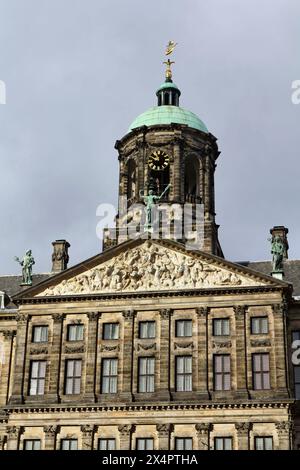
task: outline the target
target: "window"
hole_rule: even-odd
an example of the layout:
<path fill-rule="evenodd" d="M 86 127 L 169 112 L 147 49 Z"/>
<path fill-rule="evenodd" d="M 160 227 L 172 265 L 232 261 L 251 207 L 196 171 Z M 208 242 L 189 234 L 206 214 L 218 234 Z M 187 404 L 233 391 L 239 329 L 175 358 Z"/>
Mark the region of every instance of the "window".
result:
<path fill-rule="evenodd" d="M 270 389 L 270 382 L 269 359 L 269 353 L 262 353 L 260 354 L 253 354 L 252 357 L 253 379 L 253 386 L 255 390 Z"/>
<path fill-rule="evenodd" d="M 32 342 L 36 343 L 47 342 L 48 342 L 48 326 L 35 326 L 33 327 L 32 336 Z"/>
<path fill-rule="evenodd" d="M 273 438 L 269 436 L 265 436 L 267 437 L 255 437 L 255 450 L 273 450 Z"/>
<path fill-rule="evenodd" d="M 30 380 L 29 395 L 43 395 L 44 393 L 45 386 L 46 366 L 46 361 L 31 361 L 30 372 Z"/>
<path fill-rule="evenodd" d="M 177 356 L 176 359 L 176 391 L 192 391 L 192 356 Z"/>
<path fill-rule="evenodd" d="M 34 439 L 32 440 L 24 440 L 24 450 L 30 450 L 28 451 L 37 450 L 41 450 L 41 441 L 38 439 Z"/>
<path fill-rule="evenodd" d="M 192 438 L 175 438 L 175 450 L 183 450 L 181 451 L 188 450 L 193 450 L 193 442 Z"/>
<path fill-rule="evenodd" d="M 104 438 L 106 439 L 101 438 L 99 439 L 98 440 L 98 450 L 115 450 L 116 448 L 116 440 L 112 438 Z"/>
<path fill-rule="evenodd" d="M 136 441 L 136 450 L 153 450 L 154 446 L 153 442 L 153 438 L 137 438 Z"/>
<path fill-rule="evenodd" d="M 156 333 L 155 332 L 155 321 L 142 321 L 144 322 L 139 322 L 139 338 L 144 339 L 151 338 L 155 338 Z"/>
<path fill-rule="evenodd" d="M 215 437 L 214 442 L 214 449 L 217 450 L 232 450 L 232 437 Z"/>
<path fill-rule="evenodd" d="M 251 320 L 251 334 L 268 334 L 268 317 L 252 317 Z"/>
<path fill-rule="evenodd" d="M 177 320 L 176 323 L 176 337 L 191 337 L 192 335 L 192 320 Z"/>
<path fill-rule="evenodd" d="M 217 391 L 225 391 L 231 389 L 231 372 L 230 359 L 230 355 L 214 355 L 214 389 Z"/>
<path fill-rule="evenodd" d="M 228 336 L 230 333 L 230 322 L 228 318 L 220 319 L 214 319 L 213 322 L 213 335 L 216 336 Z"/>
<path fill-rule="evenodd" d="M 66 362 L 65 389 L 65 394 L 78 394 L 80 393 L 81 385 L 81 381 L 82 361 L 80 360 L 67 360 Z"/>
<path fill-rule="evenodd" d="M 67 340 L 70 341 L 79 341 L 83 340 L 84 325 L 82 324 L 71 324 L 73 325 L 68 325 L 68 329 Z"/>
<path fill-rule="evenodd" d="M 118 359 L 114 358 L 108 358 L 102 360 L 102 380 L 101 393 L 117 393 L 117 381 L 118 363 Z"/>
<path fill-rule="evenodd" d="M 103 339 L 106 340 L 115 340 L 119 338 L 119 324 L 117 323 L 104 323 L 103 326 Z"/>
<path fill-rule="evenodd" d="M 294 376 L 294 388 L 295 398 L 298 400 L 300 400 L 300 365 L 295 365 L 293 366 Z M 299 330 L 296 330 L 292 331 L 292 342 L 300 340 L 300 332 Z"/>
<path fill-rule="evenodd" d="M 78 442 L 77 439 L 62 439 L 61 442 L 61 450 L 77 450 L 78 446 Z"/>
<path fill-rule="evenodd" d="M 148 393 L 154 392 L 155 386 L 155 358 L 151 357 L 144 357 L 139 359 L 138 372 L 139 376 L 138 385 L 138 392 L 143 393 L 149 392 Z"/>

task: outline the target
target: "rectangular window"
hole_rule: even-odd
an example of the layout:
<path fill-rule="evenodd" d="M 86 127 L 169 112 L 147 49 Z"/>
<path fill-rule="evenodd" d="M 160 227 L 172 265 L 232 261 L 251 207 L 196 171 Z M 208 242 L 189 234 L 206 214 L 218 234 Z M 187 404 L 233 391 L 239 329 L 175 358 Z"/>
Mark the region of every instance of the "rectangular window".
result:
<path fill-rule="evenodd" d="M 230 355 L 214 355 L 214 389 L 217 391 L 226 391 L 231 389 L 231 374 Z"/>
<path fill-rule="evenodd" d="M 217 450 L 232 450 L 232 437 L 215 437 L 214 442 L 214 449 Z"/>
<path fill-rule="evenodd" d="M 153 450 L 154 447 L 154 443 L 153 438 L 137 438 L 136 441 L 136 450 Z"/>
<path fill-rule="evenodd" d="M 155 358 L 151 357 L 143 357 L 139 358 L 138 369 L 138 389 L 139 393 L 149 393 L 154 392 L 155 388 Z"/>
<path fill-rule="evenodd" d="M 253 389 L 258 390 L 270 389 L 270 378 L 269 357 L 269 353 L 261 353 L 259 354 L 253 354 L 252 357 L 253 382 Z"/>
<path fill-rule="evenodd" d="M 300 330 L 295 330 L 293 331 L 292 332 L 292 341 L 300 340 Z"/>
<path fill-rule="evenodd" d="M 32 439 L 30 440 L 24 440 L 24 450 L 28 450 L 30 451 L 37 450 L 41 450 L 41 441 L 38 439 Z"/>
<path fill-rule="evenodd" d="M 230 322 L 228 318 L 220 319 L 214 319 L 213 322 L 213 335 L 216 336 L 228 336 L 230 333 Z"/>
<path fill-rule="evenodd" d="M 175 450 L 183 451 L 186 450 L 193 450 L 193 442 L 192 438 L 175 438 Z"/>
<path fill-rule="evenodd" d="M 264 317 L 252 317 L 251 320 L 251 334 L 268 334 L 269 330 L 268 325 L 268 317 L 266 316 Z"/>
<path fill-rule="evenodd" d="M 155 338 L 156 334 L 155 329 L 155 321 L 142 321 L 144 322 L 139 322 L 139 338 L 144 339 L 151 338 Z"/>
<path fill-rule="evenodd" d="M 61 450 L 77 450 L 78 446 L 78 442 L 77 439 L 62 439 L 61 442 Z"/>
<path fill-rule="evenodd" d="M 70 341 L 81 341 L 83 340 L 84 326 L 83 324 L 71 324 L 73 325 L 68 325 L 68 329 L 67 340 Z"/>
<path fill-rule="evenodd" d="M 255 437 L 255 450 L 273 450 L 273 438 L 269 436 L 266 436 L 262 437 Z"/>
<path fill-rule="evenodd" d="M 80 360 L 66 360 L 65 373 L 65 394 L 69 395 L 70 394 L 80 394 L 81 386 L 82 361 Z"/>
<path fill-rule="evenodd" d="M 177 320 L 176 323 L 176 337 L 191 337 L 192 335 L 192 320 Z"/>
<path fill-rule="evenodd" d="M 295 365 L 293 366 L 294 378 L 294 388 L 295 398 L 298 400 L 300 400 L 300 365 Z M 295 341 L 299 341 L 300 339 L 300 330 L 295 330 L 293 331 L 292 332 L 292 343 Z"/>
<path fill-rule="evenodd" d="M 118 363 L 118 359 L 116 358 L 108 358 L 106 359 L 102 359 L 102 376 L 101 393 L 117 393 L 117 385 Z"/>
<path fill-rule="evenodd" d="M 192 391 L 192 356 L 177 356 L 176 359 L 176 391 Z"/>
<path fill-rule="evenodd" d="M 46 361 L 31 361 L 30 370 L 30 380 L 29 395 L 44 395 L 45 384 L 46 370 Z"/>
<path fill-rule="evenodd" d="M 32 332 L 32 342 L 37 343 L 48 342 L 48 326 L 34 326 Z"/>
<path fill-rule="evenodd" d="M 119 339 L 119 323 L 104 323 L 103 326 L 103 339 L 106 340 L 115 340 Z"/>
<path fill-rule="evenodd" d="M 98 450 L 105 450 L 103 451 L 112 450 L 116 450 L 116 440 L 112 438 L 107 438 L 105 439 L 101 438 L 99 439 L 98 440 Z"/>

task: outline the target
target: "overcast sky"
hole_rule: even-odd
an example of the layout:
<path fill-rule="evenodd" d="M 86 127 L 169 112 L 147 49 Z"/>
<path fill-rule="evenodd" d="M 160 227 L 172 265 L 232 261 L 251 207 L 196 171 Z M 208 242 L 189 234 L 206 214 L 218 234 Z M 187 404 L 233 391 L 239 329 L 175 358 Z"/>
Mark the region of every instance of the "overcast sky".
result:
<path fill-rule="evenodd" d="M 174 80 L 182 91 L 181 106 L 195 112 L 217 138 L 221 152 L 216 173 L 216 199 L 217 221 L 220 225 L 220 239 L 226 258 L 233 260 L 264 260 L 270 258 L 269 229 L 274 225 L 285 225 L 289 228 L 290 258 L 300 258 L 299 177 L 300 161 L 300 105 L 291 104 L 291 83 L 300 78 L 300 0 L 151 0 L 0 0 L 0 79 L 7 84 L 7 105 L 0 105 L 1 210 L 0 223 L 0 274 L 12 274 L 21 271 L 13 256 L 23 256 L 26 249 L 31 248 L 36 260 L 35 272 L 48 272 L 51 267 L 52 240 L 65 238 L 71 243 L 70 262 L 74 264 L 101 251 L 100 241 L 96 237 L 96 210 L 98 203 L 116 203 L 118 186 L 118 162 L 114 142 L 125 134 L 132 120 L 143 111 L 156 104 L 155 91 L 163 80 L 163 53 L 169 38 L 179 42 L 175 55 Z"/>

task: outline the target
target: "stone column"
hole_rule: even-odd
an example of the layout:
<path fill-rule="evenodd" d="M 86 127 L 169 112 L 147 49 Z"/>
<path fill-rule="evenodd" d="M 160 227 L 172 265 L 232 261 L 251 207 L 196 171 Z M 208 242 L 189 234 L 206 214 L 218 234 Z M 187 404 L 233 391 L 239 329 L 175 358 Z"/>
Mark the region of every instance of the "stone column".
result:
<path fill-rule="evenodd" d="M 195 425 L 196 430 L 198 439 L 198 450 L 210 450 L 210 433 L 213 429 L 213 425 L 210 423 L 199 423 Z"/>
<path fill-rule="evenodd" d="M 92 425 L 83 425 L 81 426 L 82 440 L 82 450 L 93 450 L 94 427 L 93 425 Z"/>
<path fill-rule="evenodd" d="M 208 348 L 207 325 L 208 320 L 209 308 L 207 307 L 200 307 L 196 309 L 198 321 L 198 336 L 197 340 L 198 348 L 198 374 L 197 395 L 202 399 L 209 399 L 208 382 Z"/>
<path fill-rule="evenodd" d="M 51 352 L 50 380 L 49 387 L 49 394 L 47 398 L 49 402 L 56 403 L 54 402 L 59 402 L 60 388 L 60 369 L 61 353 L 62 341 L 63 321 L 66 315 L 58 313 L 52 314 L 53 322 L 53 332 Z"/>
<path fill-rule="evenodd" d="M 250 449 L 249 442 L 249 434 L 252 429 L 252 423 L 248 423 L 244 422 L 245 423 L 236 423 L 235 426 L 237 432 L 238 444 L 238 450 L 248 450 Z"/>
<path fill-rule="evenodd" d="M 3 451 L 4 450 L 5 440 L 6 439 L 4 435 L 3 437 L 1 434 L 0 439 L 0 451 Z"/>
<path fill-rule="evenodd" d="M 160 311 L 161 321 L 160 351 L 160 372 L 159 395 L 159 400 L 170 400 L 170 325 L 172 313 L 173 313 L 171 309 L 164 309 Z"/>
<path fill-rule="evenodd" d="M 4 351 L 5 363 L 2 364 L 2 368 L 0 378 L 0 388 L 3 401 L 5 400 L 5 403 L 8 403 L 10 391 L 11 375 L 12 369 L 13 347 L 14 338 L 17 332 L 13 330 L 5 330 L 0 333 L 2 333 L 5 340 L 4 345 Z"/>
<path fill-rule="evenodd" d="M 135 310 L 128 310 L 123 312 L 124 322 L 124 333 L 123 356 L 123 388 L 120 396 L 121 400 L 132 401 L 133 394 L 132 396 L 133 369 L 133 346 L 134 326 Z"/>
<path fill-rule="evenodd" d="M 158 433 L 159 439 L 159 449 L 157 450 L 170 450 L 170 436 L 174 429 L 174 428 L 173 424 L 156 424 L 156 429 Z"/>
<path fill-rule="evenodd" d="M 132 435 L 135 431 L 135 426 L 131 424 L 124 424 L 126 425 L 122 425 L 118 426 L 118 430 L 120 434 L 120 450 L 131 450 L 132 446 L 132 438 L 131 440 Z"/>
<path fill-rule="evenodd" d="M 246 361 L 246 342 L 245 337 L 247 329 L 246 328 L 245 315 L 246 317 L 246 307 L 242 305 L 234 307 L 236 328 L 236 368 L 236 375 L 237 389 L 236 393 L 238 398 L 248 398 L 247 370 Z"/>
<path fill-rule="evenodd" d="M 91 312 L 86 315 L 89 317 L 88 334 L 87 355 L 86 362 L 86 376 L 85 399 L 86 401 L 95 402 L 95 388 L 96 366 L 97 337 L 98 329 L 98 320 L 101 314 L 97 312 Z"/>
<path fill-rule="evenodd" d="M 20 434 L 22 430 L 22 428 L 18 426 L 8 426 L 7 429 L 7 450 L 18 450 L 19 448 L 19 442 Z"/>
<path fill-rule="evenodd" d="M 286 348 L 286 323 L 287 307 L 285 303 L 281 303 L 283 304 L 273 305 L 274 322 L 275 342 L 274 340 L 275 347 L 276 369 L 276 388 L 280 395 L 284 397 L 288 397 L 288 389 L 287 380 L 288 373 L 287 369 L 288 365 L 286 358 L 289 356 L 289 352 Z M 272 368 L 272 359 L 270 362 Z M 272 373 L 272 369 L 270 372 Z"/>
<path fill-rule="evenodd" d="M 23 388 L 24 384 L 24 380 L 26 353 L 27 342 L 28 320 L 28 316 L 24 314 L 16 314 L 17 328 L 16 345 L 15 360 L 15 364 L 13 382 L 12 395 L 9 401 L 12 404 L 20 404 L 24 402 L 24 392 Z"/>
<path fill-rule="evenodd" d="M 44 446 L 44 450 L 56 450 L 56 436 L 60 431 L 60 427 L 56 425 L 47 425 L 43 427 L 45 437 L 44 440 L 45 444 Z"/>
<path fill-rule="evenodd" d="M 279 422 L 275 424 L 275 426 L 278 434 L 279 442 L 279 450 L 291 450 L 291 433 L 292 427 L 290 422 Z"/>

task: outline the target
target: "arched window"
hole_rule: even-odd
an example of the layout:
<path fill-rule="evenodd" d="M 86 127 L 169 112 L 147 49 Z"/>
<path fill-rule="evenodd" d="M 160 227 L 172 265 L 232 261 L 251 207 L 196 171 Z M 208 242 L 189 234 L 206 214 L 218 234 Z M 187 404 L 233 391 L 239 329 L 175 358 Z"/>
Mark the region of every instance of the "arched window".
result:
<path fill-rule="evenodd" d="M 127 166 L 127 173 L 128 177 L 127 188 L 127 199 L 133 199 L 136 195 L 136 165 L 133 159 L 130 159 Z"/>
<path fill-rule="evenodd" d="M 185 165 L 185 196 L 187 201 L 192 202 L 196 202 L 196 198 L 200 196 L 199 179 L 199 161 L 197 157 L 193 155 L 191 155 L 186 158 Z"/>

